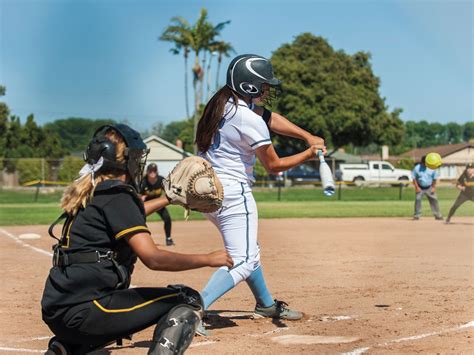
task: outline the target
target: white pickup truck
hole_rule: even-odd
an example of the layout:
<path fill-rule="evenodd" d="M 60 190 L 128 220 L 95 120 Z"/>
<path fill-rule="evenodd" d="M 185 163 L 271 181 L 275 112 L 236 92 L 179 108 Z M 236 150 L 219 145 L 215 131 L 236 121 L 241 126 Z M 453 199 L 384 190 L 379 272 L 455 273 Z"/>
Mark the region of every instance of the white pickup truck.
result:
<path fill-rule="evenodd" d="M 402 182 L 406 183 L 411 180 L 411 171 L 404 169 L 396 169 L 390 163 L 383 161 L 370 161 L 366 164 L 340 164 L 339 168 L 342 174 L 342 181 L 353 182 L 358 185 L 361 185 L 365 183 L 372 183 L 376 182 L 380 183 L 397 184 Z"/>

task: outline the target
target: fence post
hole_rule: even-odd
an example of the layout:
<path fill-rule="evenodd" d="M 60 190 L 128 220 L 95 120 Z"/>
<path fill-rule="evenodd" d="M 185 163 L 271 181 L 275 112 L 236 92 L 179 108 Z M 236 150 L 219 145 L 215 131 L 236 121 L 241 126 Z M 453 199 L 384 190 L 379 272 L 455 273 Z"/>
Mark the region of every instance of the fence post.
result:
<path fill-rule="evenodd" d="M 402 200 L 402 191 L 403 185 L 401 182 L 399 185 L 399 200 Z"/>
<path fill-rule="evenodd" d="M 41 184 L 44 188 L 45 174 L 45 159 L 43 158 L 41 158 Z"/>
<path fill-rule="evenodd" d="M 281 186 L 283 182 L 283 178 L 279 179 L 279 177 L 277 177 L 278 191 L 277 200 L 280 201 L 281 199 Z"/>
<path fill-rule="evenodd" d="M 338 200 L 341 200 L 341 191 L 342 181 L 339 181 L 338 186 L 339 184 L 338 189 Z"/>

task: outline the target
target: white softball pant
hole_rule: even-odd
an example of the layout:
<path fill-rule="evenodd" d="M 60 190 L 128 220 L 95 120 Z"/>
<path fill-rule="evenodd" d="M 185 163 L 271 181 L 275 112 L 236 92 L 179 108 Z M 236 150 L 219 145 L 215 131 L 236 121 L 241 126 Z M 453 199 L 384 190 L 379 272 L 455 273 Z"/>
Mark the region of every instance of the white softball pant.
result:
<path fill-rule="evenodd" d="M 251 187 L 246 183 L 242 183 L 235 180 L 225 179 L 221 179 L 224 190 L 224 196 L 223 207 L 218 211 L 213 213 L 205 214 L 208 219 L 218 228 L 223 238 L 226 250 L 233 259 L 234 265 L 229 271 L 234 281 L 234 285 L 248 278 L 254 270 L 260 266 L 260 249 L 258 245 L 257 235 L 258 231 L 258 213 L 256 203 L 252 194 Z M 226 270 L 228 267 L 221 267 Z"/>

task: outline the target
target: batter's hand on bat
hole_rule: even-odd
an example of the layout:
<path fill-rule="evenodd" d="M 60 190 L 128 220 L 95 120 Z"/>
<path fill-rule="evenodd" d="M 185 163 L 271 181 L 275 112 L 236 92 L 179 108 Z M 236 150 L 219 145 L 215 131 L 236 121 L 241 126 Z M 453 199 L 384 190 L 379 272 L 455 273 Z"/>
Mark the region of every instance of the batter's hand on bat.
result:
<path fill-rule="evenodd" d="M 308 138 L 307 139 L 307 144 L 311 146 L 315 145 L 318 149 L 323 150 L 323 153 L 326 154 L 326 148 L 325 143 L 323 138 L 316 136 L 312 135 Z"/>
<path fill-rule="evenodd" d="M 321 150 L 324 156 L 327 153 L 326 146 L 315 145 L 311 145 L 310 148 L 315 158 L 316 156 L 317 158 L 319 150 L 320 152 Z"/>
<path fill-rule="evenodd" d="M 209 260 L 209 266 L 214 267 L 227 266 L 228 268 L 232 268 L 233 266 L 233 261 L 229 254 L 224 250 L 218 250 L 220 251 L 215 251 L 208 254 Z"/>

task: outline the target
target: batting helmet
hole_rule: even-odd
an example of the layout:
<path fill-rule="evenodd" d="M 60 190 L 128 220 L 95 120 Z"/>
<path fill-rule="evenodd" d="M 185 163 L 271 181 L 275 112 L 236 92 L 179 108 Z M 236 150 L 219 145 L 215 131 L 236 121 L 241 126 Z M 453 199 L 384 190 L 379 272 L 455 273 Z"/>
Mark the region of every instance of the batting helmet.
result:
<path fill-rule="evenodd" d="M 113 169 L 120 170 L 127 172 L 131 179 L 130 184 L 138 190 L 141 181 L 143 176 L 143 171 L 149 150 L 138 132 L 134 130 L 127 125 L 123 124 L 116 124 L 114 125 L 105 125 L 98 128 L 95 132 L 93 137 L 84 153 L 84 160 L 89 164 L 96 164 L 102 156 L 103 164 L 99 171 L 101 172 Z M 114 143 L 106 137 L 106 133 L 110 130 L 115 130 L 123 139 L 127 148 L 124 153 L 126 162 L 123 164 L 116 160 L 116 147 Z"/>
<path fill-rule="evenodd" d="M 232 60 L 228 68 L 226 85 L 236 92 L 246 97 L 257 98 L 262 95 L 262 85 L 267 84 L 273 87 L 279 87 L 281 84 L 280 80 L 276 79 L 273 74 L 273 69 L 269 60 L 261 56 L 252 54 L 244 54 L 236 57 Z"/>
<path fill-rule="evenodd" d="M 427 154 L 425 158 L 425 163 L 426 167 L 427 167 L 434 170 L 438 168 L 442 165 L 442 159 L 440 155 L 440 154 L 433 152 L 428 154 Z"/>

